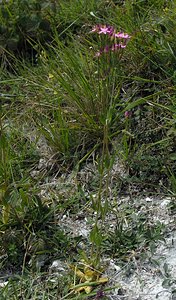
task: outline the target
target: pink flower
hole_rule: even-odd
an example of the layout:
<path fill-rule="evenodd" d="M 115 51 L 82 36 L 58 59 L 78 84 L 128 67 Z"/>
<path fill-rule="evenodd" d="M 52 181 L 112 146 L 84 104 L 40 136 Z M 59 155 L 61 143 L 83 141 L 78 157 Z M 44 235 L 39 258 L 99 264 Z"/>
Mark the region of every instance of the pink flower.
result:
<path fill-rule="evenodd" d="M 108 26 L 108 34 L 111 36 L 114 34 L 115 30 L 113 26 L 108 25 L 107 28 Z"/>
<path fill-rule="evenodd" d="M 107 45 L 103 48 L 102 48 L 94 55 L 97 57 L 101 56 L 103 52 L 104 53 L 108 53 L 110 51 L 116 51 L 117 49 L 121 49 L 126 48 L 126 46 L 127 40 L 131 38 L 127 33 L 121 32 L 116 33 L 114 27 L 109 25 L 104 25 L 98 24 L 94 26 L 91 32 L 95 32 L 99 34 L 99 35 L 104 34 L 102 35 L 107 35 L 110 37 L 109 41 L 109 45 Z M 116 42 L 116 38 L 121 39 L 123 39 L 123 41 L 118 43 L 115 43 Z M 114 44 L 113 43 L 114 40 Z"/>
<path fill-rule="evenodd" d="M 99 34 L 103 34 L 101 33 L 105 34 L 108 34 L 109 33 L 109 29 L 106 27 L 100 27 L 100 29 L 98 33 Z"/>
<path fill-rule="evenodd" d="M 92 32 L 97 32 L 99 34 L 105 34 L 105 35 L 107 34 L 111 36 L 114 34 L 114 27 L 113 27 L 109 25 L 103 25 L 97 24 L 99 25 L 95 25 L 91 31 Z"/>
<path fill-rule="evenodd" d="M 119 38 L 125 39 L 129 39 L 132 37 L 130 36 L 129 35 L 124 33 L 125 32 L 118 32 L 120 33 L 116 33 L 115 32 L 114 37 Z"/>
<path fill-rule="evenodd" d="M 98 25 L 100 24 L 96 25 L 92 28 L 91 32 L 98 32 L 100 29 L 100 25 Z"/>
<path fill-rule="evenodd" d="M 98 24 L 96 25 L 95 25 L 91 31 L 92 32 L 97 32 L 99 34 L 105 34 L 105 35 L 107 34 L 116 38 L 125 39 L 129 39 L 132 37 L 126 33 L 122 32 L 115 33 L 115 31 L 114 27 L 109 25 L 104 25 Z"/>
<path fill-rule="evenodd" d="M 118 48 L 126 48 L 126 45 L 122 44 L 117 45 L 120 47 Z"/>

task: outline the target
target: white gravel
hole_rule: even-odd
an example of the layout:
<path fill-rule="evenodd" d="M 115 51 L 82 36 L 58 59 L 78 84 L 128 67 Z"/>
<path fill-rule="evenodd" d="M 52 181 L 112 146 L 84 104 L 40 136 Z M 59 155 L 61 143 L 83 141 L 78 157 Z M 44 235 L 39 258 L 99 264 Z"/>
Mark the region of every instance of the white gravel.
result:
<path fill-rule="evenodd" d="M 116 265 L 115 261 L 110 261 L 109 267 L 107 270 L 107 275 L 111 278 L 110 280 L 112 287 L 120 284 L 122 289 L 122 295 L 118 295 L 118 290 L 112 290 L 109 296 L 109 300 L 117 300 L 121 299 L 128 300 L 152 300 L 156 299 L 161 300 L 176 300 L 176 226 L 173 226 L 174 217 L 173 220 L 167 213 L 167 206 L 171 200 L 168 199 L 163 199 L 158 206 L 158 215 L 156 218 L 160 217 L 166 225 L 172 223 L 172 230 L 168 237 L 165 238 L 165 242 L 160 242 L 153 255 L 148 252 L 148 258 L 144 261 L 134 259 L 133 266 L 130 272 L 129 271 L 130 275 L 127 274 L 126 270 L 130 268 L 130 264 L 125 266 L 121 269 Z M 145 199 L 149 202 L 149 199 Z"/>

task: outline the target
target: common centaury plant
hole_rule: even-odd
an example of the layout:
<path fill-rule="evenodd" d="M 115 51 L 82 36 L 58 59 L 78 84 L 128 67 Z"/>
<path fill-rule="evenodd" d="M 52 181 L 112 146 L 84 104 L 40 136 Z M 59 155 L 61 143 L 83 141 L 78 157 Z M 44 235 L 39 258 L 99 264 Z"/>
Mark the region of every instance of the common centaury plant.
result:
<path fill-rule="evenodd" d="M 92 256 L 94 257 L 94 261 L 96 265 L 99 263 L 102 239 L 103 241 L 102 228 L 103 222 L 109 209 L 108 200 L 109 189 L 110 169 L 112 165 L 112 161 L 109 148 L 111 141 L 112 126 L 114 118 L 117 113 L 117 108 L 119 97 L 119 92 L 121 85 L 120 78 L 122 71 L 121 64 L 121 60 L 124 48 L 125 48 L 130 37 L 127 33 L 121 32 L 117 32 L 113 26 L 107 25 L 101 25 L 99 24 L 94 26 L 91 32 L 98 34 L 100 47 L 95 56 L 98 61 L 97 66 L 97 76 L 99 98 L 98 99 L 98 103 L 101 108 L 101 114 L 100 118 L 102 125 L 103 136 L 102 143 L 102 155 L 99 166 L 100 179 L 99 186 L 99 190 L 96 204 L 94 201 L 94 207 L 96 211 L 96 218 L 95 223 L 91 232 L 90 237 L 92 244 Z M 105 192 L 103 197 L 103 181 L 105 178 Z M 126 111 L 126 113 L 124 117 L 128 116 Z M 101 220 L 101 225 L 98 221 Z"/>

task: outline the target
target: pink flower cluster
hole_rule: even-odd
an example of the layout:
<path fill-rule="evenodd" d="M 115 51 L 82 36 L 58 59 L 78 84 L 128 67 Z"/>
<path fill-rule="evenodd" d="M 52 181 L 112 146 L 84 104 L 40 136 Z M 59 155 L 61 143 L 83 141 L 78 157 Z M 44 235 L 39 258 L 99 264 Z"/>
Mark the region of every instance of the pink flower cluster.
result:
<path fill-rule="evenodd" d="M 121 49 L 126 47 L 126 45 L 127 41 L 132 37 L 126 33 L 122 32 L 116 32 L 115 28 L 113 26 L 107 25 L 102 25 L 98 24 L 96 25 L 95 25 L 91 31 L 91 32 L 95 32 L 99 34 L 99 35 L 102 34 L 107 35 L 112 39 L 110 40 L 114 40 L 115 44 L 114 42 L 111 46 L 107 45 L 101 49 L 96 54 L 97 57 L 101 55 L 103 53 L 107 53 L 110 51 L 116 51 L 117 49 Z M 119 41 L 120 40 L 122 41 Z"/>

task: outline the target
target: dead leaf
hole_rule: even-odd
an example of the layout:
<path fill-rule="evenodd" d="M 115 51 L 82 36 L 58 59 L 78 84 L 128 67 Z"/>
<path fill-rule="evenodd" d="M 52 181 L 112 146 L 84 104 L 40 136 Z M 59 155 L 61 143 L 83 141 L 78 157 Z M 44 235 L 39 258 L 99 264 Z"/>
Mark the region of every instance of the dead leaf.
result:
<path fill-rule="evenodd" d="M 74 265 L 70 265 L 70 268 L 74 271 L 75 275 L 79 278 L 79 284 L 75 285 L 72 286 L 71 289 L 75 290 L 76 293 L 85 292 L 86 294 L 90 294 L 94 287 L 98 285 L 104 284 L 108 282 L 108 278 L 106 277 L 101 277 L 101 272 L 92 268 L 91 266 L 84 266 L 81 270 L 75 266 Z"/>

